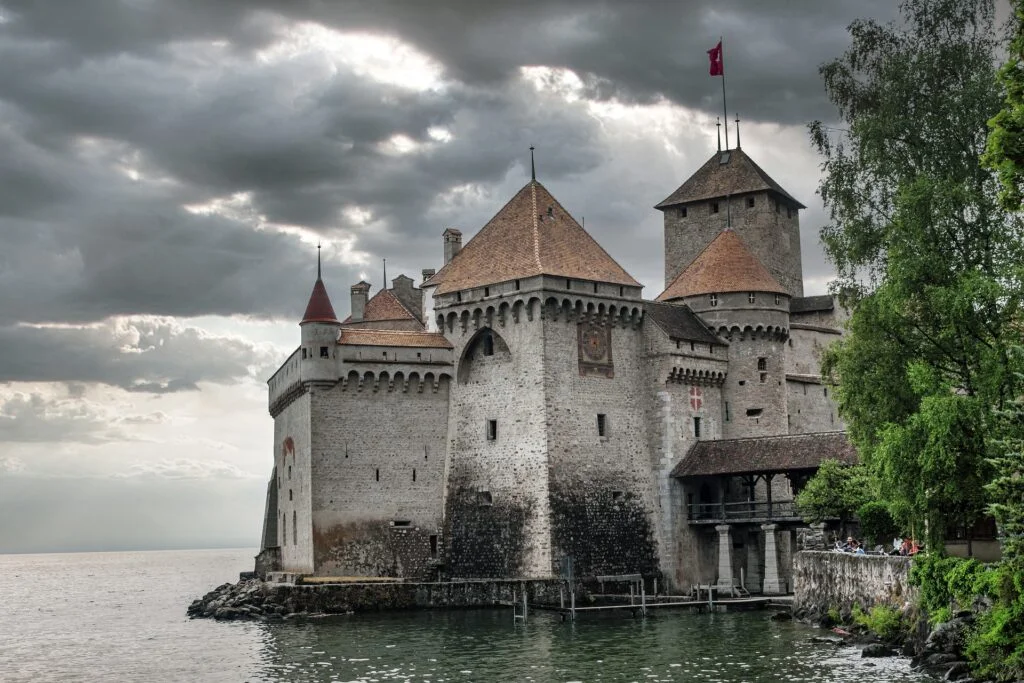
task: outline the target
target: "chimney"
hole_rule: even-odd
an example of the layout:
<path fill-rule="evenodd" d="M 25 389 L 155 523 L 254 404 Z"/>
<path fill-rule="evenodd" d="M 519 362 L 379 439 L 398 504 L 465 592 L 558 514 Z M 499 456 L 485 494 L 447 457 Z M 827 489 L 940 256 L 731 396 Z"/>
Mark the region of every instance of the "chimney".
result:
<path fill-rule="evenodd" d="M 449 263 L 461 249 L 462 243 L 462 233 L 458 229 L 452 228 L 448 228 L 443 232 L 444 244 L 444 264 Z"/>
<path fill-rule="evenodd" d="M 365 281 L 361 281 L 351 287 L 351 320 L 354 322 L 362 321 L 371 285 Z"/>
<path fill-rule="evenodd" d="M 427 269 L 422 269 L 422 282 L 424 283 L 436 274 L 436 270 L 431 268 Z M 421 282 L 421 287 L 423 286 Z"/>

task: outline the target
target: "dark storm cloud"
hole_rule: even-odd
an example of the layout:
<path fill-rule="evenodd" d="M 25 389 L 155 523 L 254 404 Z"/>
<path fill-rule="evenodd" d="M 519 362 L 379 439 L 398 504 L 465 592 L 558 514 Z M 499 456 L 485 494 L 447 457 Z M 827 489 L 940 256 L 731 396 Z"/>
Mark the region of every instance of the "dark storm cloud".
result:
<path fill-rule="evenodd" d="M 525 148 L 536 143 L 544 181 L 632 273 L 647 282 L 660 281 L 660 216 L 649 208 L 679 184 L 657 149 L 612 150 L 587 106 L 535 89 L 518 77 L 521 65 L 564 66 L 579 74 L 589 97 L 651 103 L 660 97 L 713 114 L 718 113 L 717 82 L 707 76 L 705 51 L 725 33 L 731 104 L 747 118 L 791 124 L 830 115 L 816 72 L 818 63 L 839 53 L 847 42 L 844 27 L 854 16 L 890 16 L 891 2 L 848 3 L 670 2 L 370 2 L 199 0 L 82 0 L 67 4 L 0 0 L 0 258 L 0 341 L 6 345 L 0 379 L 98 381 L 139 390 L 186 388 L 205 378 L 228 382 L 244 374 L 230 355 L 245 351 L 207 341 L 192 373 L 184 370 L 187 360 L 146 353 L 129 362 L 111 351 L 116 332 L 107 325 L 88 331 L 17 327 L 18 322 L 102 321 L 117 315 L 197 316 L 235 314 L 296 319 L 312 280 L 312 250 L 290 233 L 253 228 L 264 223 L 301 226 L 371 255 L 370 264 L 328 249 L 326 271 L 339 315 L 347 310 L 346 286 L 368 267 L 378 285 L 376 259 L 387 255 L 391 274 L 439 266 L 438 233 L 449 223 L 473 232 L 525 181 Z M 301 21 L 399 38 L 438 62 L 444 86 L 417 91 L 368 78 L 351 67 L 310 56 L 272 60 L 257 53 L 281 41 Z M 202 215 L 183 208 L 241 198 L 234 214 Z M 385 142 L 398 135 L 424 147 L 412 155 L 388 153 Z M 436 143 L 430 133 L 440 127 L 452 134 L 451 142 Z M 57 362 L 40 362 L 35 344 L 42 344 Z M 468 188 L 471 201 L 448 195 L 453 188 Z M 345 209 L 368 212 L 365 225 Z M 825 268 L 813 261 L 806 264 L 809 274 Z"/>

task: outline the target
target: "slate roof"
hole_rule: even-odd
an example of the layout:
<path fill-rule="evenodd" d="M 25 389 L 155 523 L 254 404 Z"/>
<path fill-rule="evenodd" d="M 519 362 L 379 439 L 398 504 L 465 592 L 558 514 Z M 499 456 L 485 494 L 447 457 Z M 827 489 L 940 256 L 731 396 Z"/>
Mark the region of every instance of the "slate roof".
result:
<path fill-rule="evenodd" d="M 849 464 L 858 463 L 857 455 L 845 432 L 825 432 L 821 433 L 708 441 L 699 441 L 673 470 L 671 476 L 679 478 L 698 476 L 777 472 L 816 469 L 825 459 L 834 459 Z"/>
<path fill-rule="evenodd" d="M 360 328 L 343 328 L 337 344 L 344 345 L 383 346 L 450 349 L 454 348 L 443 335 L 439 333 L 411 331 L 383 330 Z"/>
<path fill-rule="evenodd" d="M 673 299 L 710 293 L 751 292 L 787 293 L 761 262 L 746 246 L 733 229 L 725 229 L 672 281 L 663 293 L 657 297 L 656 301 L 668 301 Z"/>
<path fill-rule="evenodd" d="M 706 344 L 726 345 L 725 343 L 706 327 L 697 315 L 688 307 L 684 305 L 652 302 L 644 302 L 645 319 L 650 319 L 672 339 L 678 339 Z"/>
<path fill-rule="evenodd" d="M 309 300 L 302 319 L 300 323 L 317 322 L 330 322 L 337 323 L 338 321 L 325 286 L 321 278 L 318 277 L 315 283 Z"/>
<path fill-rule="evenodd" d="M 541 183 L 531 180 L 460 250 L 452 260 L 426 282 L 424 286 L 437 285 L 437 295 L 541 274 L 631 286 L 640 286 L 572 217 Z"/>
<path fill-rule="evenodd" d="M 662 209 L 677 205 L 731 195 L 762 191 L 770 191 L 782 196 L 800 209 L 807 208 L 787 192 L 750 158 L 742 149 L 737 148 L 732 150 L 717 152 L 673 193 L 654 208 Z"/>
<path fill-rule="evenodd" d="M 834 301 L 832 295 L 818 295 L 820 296 L 797 297 L 793 298 L 790 303 L 790 313 L 804 313 L 822 311 L 830 311 L 834 310 Z"/>
<path fill-rule="evenodd" d="M 405 305 L 391 289 L 381 289 L 378 293 L 368 300 L 364 308 L 364 313 L 361 321 L 353 321 L 351 315 L 344 320 L 342 324 L 365 321 L 384 321 L 413 320 L 420 322 L 417 316 L 410 310 Z"/>

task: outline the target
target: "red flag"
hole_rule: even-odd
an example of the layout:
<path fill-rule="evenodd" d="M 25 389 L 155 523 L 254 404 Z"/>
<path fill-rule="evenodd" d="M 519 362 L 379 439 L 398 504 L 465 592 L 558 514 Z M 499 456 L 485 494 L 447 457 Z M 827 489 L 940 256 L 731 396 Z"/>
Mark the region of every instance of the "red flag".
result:
<path fill-rule="evenodd" d="M 724 69 L 722 57 L 722 43 L 720 40 L 715 47 L 707 51 L 710 59 L 710 76 L 722 76 L 724 73 Z"/>

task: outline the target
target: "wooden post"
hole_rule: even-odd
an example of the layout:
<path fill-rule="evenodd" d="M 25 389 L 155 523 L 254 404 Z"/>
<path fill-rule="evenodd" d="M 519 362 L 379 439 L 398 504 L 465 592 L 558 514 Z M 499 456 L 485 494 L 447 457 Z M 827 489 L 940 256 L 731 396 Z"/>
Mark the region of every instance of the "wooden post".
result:
<path fill-rule="evenodd" d="M 570 608 L 570 617 L 571 621 L 575 621 L 576 616 L 575 613 L 575 587 L 573 583 L 570 587 L 570 601 L 571 599 Z"/>
<path fill-rule="evenodd" d="M 524 624 L 527 620 L 528 608 L 528 604 L 527 591 L 525 583 L 523 585 L 523 618 Z"/>
<path fill-rule="evenodd" d="M 565 605 L 565 587 L 563 582 L 559 582 L 560 608 L 564 609 Z"/>
<path fill-rule="evenodd" d="M 631 581 L 630 584 L 630 604 L 631 606 L 635 604 L 634 601 L 634 593 L 635 589 L 634 585 Z"/>
<path fill-rule="evenodd" d="M 645 589 L 645 585 L 642 577 L 640 580 L 641 607 L 641 613 L 643 617 L 646 617 L 647 611 L 646 606 Z"/>

